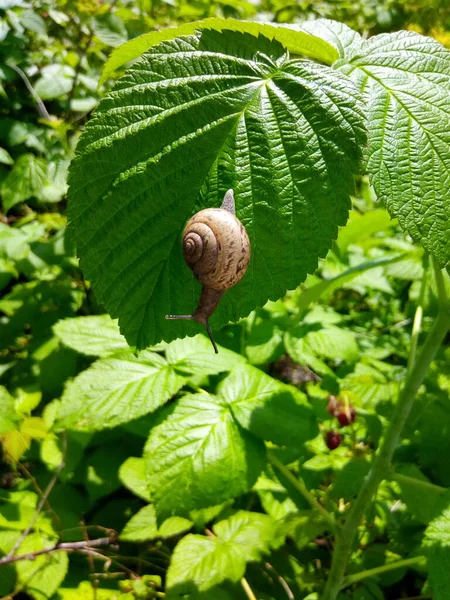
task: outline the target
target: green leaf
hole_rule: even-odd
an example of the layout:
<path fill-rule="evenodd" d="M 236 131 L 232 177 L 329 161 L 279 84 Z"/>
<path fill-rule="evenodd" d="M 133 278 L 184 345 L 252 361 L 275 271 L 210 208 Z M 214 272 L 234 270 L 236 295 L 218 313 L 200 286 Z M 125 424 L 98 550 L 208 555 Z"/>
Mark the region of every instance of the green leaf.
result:
<path fill-rule="evenodd" d="M 132 457 L 128 457 L 124 463 L 120 466 L 119 473 L 119 478 L 123 485 L 133 493 L 142 499 L 148 502 L 151 500 L 147 485 L 145 463 L 144 458 Z"/>
<path fill-rule="evenodd" d="M 96 36 L 105 44 L 109 46 L 118 46 L 125 43 L 128 38 L 127 31 L 125 26 L 123 20 L 116 15 L 110 12 L 97 16 L 92 19 L 92 28 Z"/>
<path fill-rule="evenodd" d="M 344 57 L 336 65 L 341 72 L 350 76 L 365 97 L 370 126 L 367 154 L 367 168 L 378 197 L 384 201 L 391 215 L 398 217 L 401 227 L 433 254 L 442 268 L 450 259 L 450 229 L 447 224 L 450 205 L 448 193 L 450 164 L 450 111 L 448 101 L 450 90 L 450 52 L 436 41 L 413 32 L 400 31 L 395 33 L 378 35 L 364 41 L 358 38 L 344 50 Z"/>
<path fill-rule="evenodd" d="M 355 336 L 353 332 L 328 324 L 312 323 L 295 326 L 285 334 L 285 342 L 286 350 L 293 359 L 301 363 L 308 362 L 309 356 L 314 356 L 339 361 L 343 360 L 353 362 L 357 360 L 359 356 L 359 351 Z"/>
<path fill-rule="evenodd" d="M 268 553 L 275 536 L 275 524 L 271 517 L 261 513 L 242 511 L 237 512 L 229 518 L 216 523 L 213 527 L 213 532 L 223 541 L 236 546 L 236 551 L 241 552 L 245 557 L 247 562 L 255 561 L 259 561 L 263 553 Z"/>
<path fill-rule="evenodd" d="M 130 447 L 125 443 L 97 448 L 89 457 L 89 462 L 85 465 L 86 471 L 83 475 L 83 482 L 92 500 L 97 500 L 110 494 L 121 487 L 121 482 L 118 475 L 119 466 L 124 462 L 125 458 L 130 452 Z"/>
<path fill-rule="evenodd" d="M 87 370 L 78 375 L 66 388 L 61 401 L 59 416 L 61 425 L 67 428 L 88 431 L 93 431 L 117 426 L 152 412 L 172 397 L 185 384 L 186 378 L 176 373 L 163 357 L 150 351 L 143 351 L 137 358 L 130 350 L 124 350 L 97 361 Z"/>
<path fill-rule="evenodd" d="M 22 12 L 20 19 L 21 23 L 25 28 L 35 32 L 39 34 L 44 35 L 48 32 L 46 26 L 44 19 L 36 12 L 32 10 L 26 10 Z"/>
<path fill-rule="evenodd" d="M 37 158 L 32 154 L 22 154 L 17 160 L 12 170 L 2 184 L 1 189 L 3 207 L 6 213 L 15 205 L 28 199 L 34 197 L 39 198 L 42 193 L 43 187 L 46 181 L 46 163 L 41 159 Z"/>
<path fill-rule="evenodd" d="M 199 535 L 189 534 L 180 541 L 173 552 L 167 575 L 167 588 L 169 593 L 175 597 L 175 593 L 179 596 L 197 591 L 204 591 L 227 580 L 237 582 L 244 576 L 246 564 L 245 555 L 236 551 L 235 547 L 220 540 L 209 538 Z"/>
<path fill-rule="evenodd" d="M 212 318 L 213 329 L 249 313 L 255 306 L 284 295 L 286 288 L 294 289 L 317 264 L 317 257 L 325 255 L 338 229 L 347 219 L 354 173 L 358 169 L 360 146 L 366 137 L 357 94 L 348 80 L 328 67 L 303 60 L 290 61 L 279 43 L 238 33 L 204 31 L 198 35 L 162 43 L 150 49 L 101 103 L 79 142 L 78 155 L 70 169 L 69 207 L 72 232 L 86 277 L 91 279 L 99 301 L 103 303 L 113 318 L 119 318 L 121 330 L 130 344 L 142 349 L 163 339 L 169 340 L 199 331 L 198 324 L 183 320 L 165 320 L 165 314 L 190 314 L 199 300 L 200 287 L 182 258 L 180 236 L 187 219 L 200 208 L 219 205 L 225 189 L 235 189 L 237 214 L 247 228 L 252 244 L 252 261 L 242 281 L 229 290 Z M 276 220 L 276 228 L 267 225 Z"/>
<path fill-rule="evenodd" d="M 353 458 L 346 463 L 342 469 L 337 472 L 331 491 L 331 496 L 336 499 L 344 499 L 344 501 L 350 501 L 356 497 L 370 469 L 370 464 L 363 458 Z"/>
<path fill-rule="evenodd" d="M 66 346 L 80 353 L 90 356 L 106 356 L 120 349 L 127 349 L 128 345 L 124 337 L 121 335 L 117 322 L 112 320 L 108 315 L 97 315 L 65 319 L 60 321 L 54 325 L 53 330 L 55 334 L 61 341 Z"/>
<path fill-rule="evenodd" d="M 183 396 L 176 402 L 172 411 L 163 422 L 152 429 L 145 450 L 148 477 L 151 495 L 160 521 L 174 514 L 184 515 L 191 509 L 215 505 L 250 490 L 264 466 L 265 456 L 264 444 L 242 429 L 235 421 L 228 407 L 223 400 L 206 393 Z"/>
<path fill-rule="evenodd" d="M 167 346 L 166 353 L 166 359 L 177 371 L 177 372 L 202 375 L 211 374 L 216 374 L 226 371 L 230 371 L 236 367 L 246 362 L 244 357 L 232 351 L 219 346 L 219 355 L 213 353 L 210 340 L 203 335 L 200 334 L 191 338 L 186 338 L 174 341 Z"/>
<path fill-rule="evenodd" d="M 275 528 L 272 519 L 266 515 L 244 511 L 240 511 L 228 519 L 217 523 L 213 529 L 218 538 L 209 538 L 197 535 L 188 535 L 179 542 L 175 549 L 167 574 L 167 586 L 169 593 L 175 591 L 179 594 L 188 593 L 195 591 L 204 591 L 227 580 L 234 582 L 240 581 L 245 572 L 246 562 L 259 560 L 262 553 L 268 552 L 270 545 L 275 533 Z"/>
<path fill-rule="evenodd" d="M 21 491 L 13 492 L 2 490 L 0 493 L 0 530 L 7 530 L 22 531 L 27 527 L 34 515 L 38 499 L 37 495 L 33 492 L 27 491 Z M 36 522 L 35 528 L 44 533 L 50 535 L 54 534 L 49 515 L 41 512 Z M 1 548 L 7 553 L 10 549 L 5 550 Z"/>
<path fill-rule="evenodd" d="M 274 23 L 260 23 L 219 18 L 214 17 L 161 30 L 148 33 L 131 40 L 113 52 L 105 64 L 100 83 L 103 83 L 114 74 L 114 72 L 128 62 L 137 58 L 154 45 L 184 35 L 191 34 L 198 30 L 205 29 L 212 29 L 218 31 L 231 30 L 251 34 L 255 36 L 263 35 L 269 39 L 278 41 L 293 54 L 298 54 L 308 56 L 326 63 L 331 64 L 338 58 L 338 53 L 331 45 L 321 38 L 302 31 L 297 26 L 279 26 Z"/>
<path fill-rule="evenodd" d="M 10 165 L 14 164 L 14 161 L 10 155 L 5 149 L 0 147 L 0 163 Z"/>
<path fill-rule="evenodd" d="M 447 503 L 445 498 L 449 496 L 448 490 L 432 484 L 428 480 L 418 467 L 412 464 L 407 464 L 396 469 L 396 474 L 391 478 L 396 482 L 400 489 L 400 498 L 405 503 L 412 514 L 424 524 L 428 524 L 442 509 L 442 505 Z M 426 494 L 426 502 L 423 501 Z"/>
<path fill-rule="evenodd" d="M 18 582 L 23 585 L 23 590 L 29 595 L 36 600 L 49 600 L 57 590 L 67 574 L 69 560 L 67 552 L 53 552 L 39 557 L 32 561 L 25 560 L 19 561 L 16 565 L 18 577 Z M 50 539 L 36 533 L 31 533 L 24 540 L 17 551 L 18 555 L 40 550 L 56 543 L 57 539 Z"/>
<path fill-rule="evenodd" d="M 293 387 L 283 384 L 254 367 L 246 366 L 237 369 L 225 379 L 219 388 L 219 393 L 226 401 L 236 421 L 245 429 L 264 440 L 269 440 L 276 444 L 300 446 L 304 441 L 314 438 L 318 432 L 317 426 L 313 410 L 306 400 L 304 395 Z"/>
<path fill-rule="evenodd" d="M 180 517 L 170 517 L 164 521 L 158 528 L 154 505 L 150 504 L 144 507 L 130 519 L 120 534 L 120 539 L 125 541 L 140 542 L 150 541 L 157 538 L 168 538 L 185 533 L 191 528 L 193 524 L 190 520 Z"/>
<path fill-rule="evenodd" d="M 429 578 L 433 594 L 433 600 L 447 600 L 450 593 L 450 506 L 447 506 L 429 525 L 425 532 L 423 547 L 427 555 L 428 562 Z"/>
<path fill-rule="evenodd" d="M 74 76 L 74 70 L 66 65 L 55 64 L 44 67 L 41 71 L 41 77 L 35 82 L 34 87 L 36 92 L 42 100 L 51 100 L 60 97 L 70 92 L 73 86 Z"/>

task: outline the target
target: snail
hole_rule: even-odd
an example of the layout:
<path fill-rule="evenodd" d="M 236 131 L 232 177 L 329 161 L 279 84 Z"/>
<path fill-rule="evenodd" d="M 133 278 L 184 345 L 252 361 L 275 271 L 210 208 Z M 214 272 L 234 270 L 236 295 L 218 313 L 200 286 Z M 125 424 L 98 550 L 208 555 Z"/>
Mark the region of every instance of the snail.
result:
<path fill-rule="evenodd" d="M 198 305 L 192 315 L 166 315 L 166 319 L 192 319 L 205 326 L 208 335 L 216 354 L 218 352 L 208 320 L 216 309 L 225 291 L 235 285 L 244 275 L 249 263 L 251 254 L 250 240 L 243 225 L 235 215 L 234 193 L 231 188 L 225 194 L 221 208 L 210 208 L 199 211 L 188 221 L 183 232 L 182 239 L 183 255 L 186 262 L 203 287 Z"/>

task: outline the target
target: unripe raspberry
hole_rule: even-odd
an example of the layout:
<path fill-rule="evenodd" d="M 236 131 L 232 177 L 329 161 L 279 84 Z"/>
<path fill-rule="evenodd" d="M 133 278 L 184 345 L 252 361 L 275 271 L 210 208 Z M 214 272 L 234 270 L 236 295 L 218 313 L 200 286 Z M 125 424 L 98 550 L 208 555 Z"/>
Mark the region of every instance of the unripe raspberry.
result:
<path fill-rule="evenodd" d="M 338 448 L 341 443 L 341 435 L 337 432 L 332 430 L 325 433 L 325 442 L 328 448 L 331 450 Z"/>
<path fill-rule="evenodd" d="M 336 415 L 339 422 L 341 426 L 345 426 L 350 424 L 354 422 L 355 420 L 356 415 L 355 410 L 353 406 L 346 406 L 348 407 L 343 407 L 340 412 Z"/>

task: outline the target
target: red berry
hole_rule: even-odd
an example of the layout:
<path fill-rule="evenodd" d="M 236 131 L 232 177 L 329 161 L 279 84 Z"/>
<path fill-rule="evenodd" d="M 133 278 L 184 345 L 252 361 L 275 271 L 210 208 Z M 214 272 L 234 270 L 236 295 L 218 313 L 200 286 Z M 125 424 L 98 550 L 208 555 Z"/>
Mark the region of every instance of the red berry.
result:
<path fill-rule="evenodd" d="M 341 436 L 338 432 L 334 431 L 328 431 L 325 435 L 325 442 L 328 448 L 331 450 L 338 448 L 341 443 Z"/>
<path fill-rule="evenodd" d="M 341 411 L 336 415 L 339 422 L 341 426 L 345 426 L 350 424 L 354 422 L 355 420 L 356 415 L 355 410 L 353 406 L 348 406 L 346 407 L 342 407 Z"/>

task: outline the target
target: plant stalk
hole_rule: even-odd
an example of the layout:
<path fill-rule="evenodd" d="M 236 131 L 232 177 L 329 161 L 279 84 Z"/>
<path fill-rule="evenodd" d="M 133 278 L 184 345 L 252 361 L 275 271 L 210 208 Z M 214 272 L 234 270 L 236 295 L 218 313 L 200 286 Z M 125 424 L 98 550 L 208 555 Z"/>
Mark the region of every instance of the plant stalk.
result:
<path fill-rule="evenodd" d="M 427 561 L 424 556 L 416 556 L 406 559 L 397 561 L 366 570 L 347 576 L 344 581 L 342 587 L 346 587 L 361 580 L 381 574 L 392 570 L 412 566 L 418 564 L 423 564 Z"/>
<path fill-rule="evenodd" d="M 439 298 L 439 308 L 437 317 L 411 370 L 408 372 L 404 386 L 400 394 L 390 423 L 381 446 L 375 458 L 371 469 L 357 497 L 350 510 L 347 520 L 335 545 L 330 574 L 321 600 L 335 600 L 343 584 L 345 572 L 357 531 L 367 509 L 381 482 L 389 473 L 390 463 L 402 431 L 415 399 L 417 393 L 438 350 L 441 345 L 450 326 L 450 310 L 446 296 L 442 272 L 435 266 L 435 273 Z"/>
<path fill-rule="evenodd" d="M 297 478 L 277 457 L 273 452 L 268 451 L 268 457 L 273 466 L 280 471 L 297 491 L 303 496 L 313 509 L 317 510 L 322 517 L 328 524 L 333 532 L 337 530 L 337 524 L 334 518 L 318 501 L 307 488 L 302 480 Z"/>

